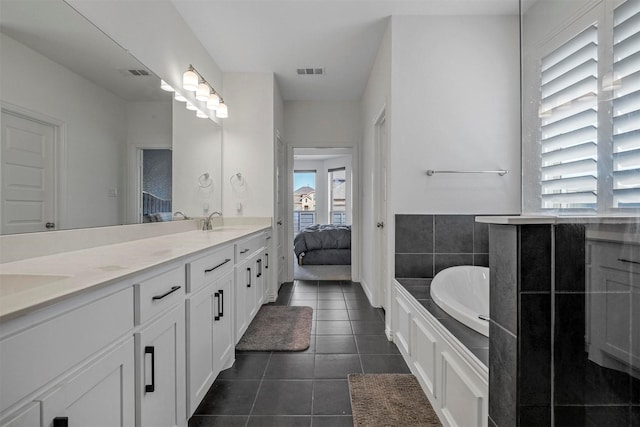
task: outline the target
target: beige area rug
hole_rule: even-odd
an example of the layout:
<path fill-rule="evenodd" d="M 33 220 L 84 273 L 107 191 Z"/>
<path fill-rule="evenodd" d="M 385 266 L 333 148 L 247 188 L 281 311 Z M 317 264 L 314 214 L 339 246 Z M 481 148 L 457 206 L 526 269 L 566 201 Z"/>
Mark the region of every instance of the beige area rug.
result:
<path fill-rule="evenodd" d="M 380 427 L 399 426 L 441 427 L 442 425 L 414 375 L 410 374 L 350 374 L 348 378 L 354 426 Z"/>
<path fill-rule="evenodd" d="M 236 350 L 247 351 L 301 351 L 309 348 L 313 308 L 305 306 L 285 306 L 263 305 L 236 346 Z"/>

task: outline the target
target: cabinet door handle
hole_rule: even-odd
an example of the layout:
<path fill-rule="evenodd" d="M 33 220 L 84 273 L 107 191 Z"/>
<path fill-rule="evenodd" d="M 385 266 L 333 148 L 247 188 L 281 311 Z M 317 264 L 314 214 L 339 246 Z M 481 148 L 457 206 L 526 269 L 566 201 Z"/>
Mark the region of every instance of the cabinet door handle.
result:
<path fill-rule="evenodd" d="M 269 267 L 269 254 L 267 253 L 265 253 L 265 269 L 268 269 Z"/>
<path fill-rule="evenodd" d="M 219 304 L 222 304 L 220 305 L 219 306 L 219 316 L 222 317 L 224 316 L 224 296 L 223 291 L 222 289 L 218 291 L 219 295 Z"/>
<path fill-rule="evenodd" d="M 155 390 L 155 354 L 154 347 L 152 346 L 145 346 L 145 359 L 147 354 L 151 354 L 151 384 L 145 384 L 145 392 L 154 392 Z"/>
<path fill-rule="evenodd" d="M 618 261 L 628 263 L 640 265 L 640 262 L 632 260 L 630 260 L 622 258 L 618 258 Z"/>
<path fill-rule="evenodd" d="M 258 272 L 256 276 L 257 278 L 261 277 L 262 273 L 262 259 L 258 259 L 257 261 L 258 267 Z"/>
<path fill-rule="evenodd" d="M 181 286 L 172 286 L 170 290 L 165 293 L 161 295 L 157 295 L 152 297 L 152 300 L 160 300 L 175 292 L 181 288 Z"/>
<path fill-rule="evenodd" d="M 249 289 L 251 286 L 251 276 L 252 276 L 251 272 L 251 268 L 247 268 L 248 277 L 248 281 L 247 286 Z"/>
<path fill-rule="evenodd" d="M 220 319 L 220 296 L 218 292 L 215 292 L 214 295 L 214 299 L 217 299 L 216 307 L 214 309 L 214 321 L 219 321 Z M 215 311 L 217 308 L 218 313 L 216 316 Z"/>
<path fill-rule="evenodd" d="M 247 249 L 244 249 L 240 251 L 240 254 L 243 254 L 249 251 L 248 247 Z"/>
<path fill-rule="evenodd" d="M 207 269 L 204 270 L 205 274 L 213 271 L 221 267 L 231 261 L 231 259 L 226 259 L 223 262 L 211 268 Z"/>
<path fill-rule="evenodd" d="M 68 421 L 69 421 L 68 417 L 55 417 L 53 420 L 53 427 L 68 427 Z"/>

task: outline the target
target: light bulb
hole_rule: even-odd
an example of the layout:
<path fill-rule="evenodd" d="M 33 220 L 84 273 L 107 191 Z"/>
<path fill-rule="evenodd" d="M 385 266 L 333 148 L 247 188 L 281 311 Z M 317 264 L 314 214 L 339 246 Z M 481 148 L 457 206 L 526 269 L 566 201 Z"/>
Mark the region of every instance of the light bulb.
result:
<path fill-rule="evenodd" d="M 191 68 L 183 74 L 183 89 L 193 92 L 197 90 L 199 81 L 198 75 Z"/>
<path fill-rule="evenodd" d="M 193 104 L 192 103 L 187 101 L 186 105 L 186 109 L 192 111 L 196 111 L 197 109 L 197 107 Z"/>
<path fill-rule="evenodd" d="M 228 109 L 225 103 L 221 101 L 216 112 L 216 117 L 221 118 L 228 118 Z"/>
<path fill-rule="evenodd" d="M 199 84 L 196 93 L 196 99 L 200 101 L 207 101 L 209 97 L 210 92 L 210 88 L 207 83 L 204 83 L 204 82 Z"/>
<path fill-rule="evenodd" d="M 161 86 L 160 86 L 162 90 L 169 92 L 174 92 L 174 91 L 173 87 L 168 84 L 163 80 L 161 78 Z"/>
<path fill-rule="evenodd" d="M 177 92 L 175 92 L 174 99 L 179 102 L 187 102 L 187 99 L 181 94 Z"/>
<path fill-rule="evenodd" d="M 220 99 L 217 93 L 213 92 L 208 97 L 206 105 L 207 109 L 212 110 L 217 110 L 220 103 Z"/>

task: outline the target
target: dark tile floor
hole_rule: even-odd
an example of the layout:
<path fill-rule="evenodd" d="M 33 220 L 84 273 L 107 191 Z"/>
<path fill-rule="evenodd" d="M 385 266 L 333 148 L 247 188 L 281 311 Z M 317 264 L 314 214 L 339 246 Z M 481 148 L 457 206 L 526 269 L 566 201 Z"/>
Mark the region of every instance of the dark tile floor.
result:
<path fill-rule="evenodd" d="M 387 340 L 384 331 L 384 312 L 371 306 L 360 284 L 344 281 L 297 281 L 282 285 L 276 304 L 285 305 L 310 306 L 315 309 L 310 348 L 302 352 L 237 352 L 235 365 L 220 374 L 189 422 L 189 426 L 273 426 L 284 427 L 293 426 L 331 427 L 352 426 L 352 420 L 347 375 L 351 373 L 410 373 L 395 344 Z"/>

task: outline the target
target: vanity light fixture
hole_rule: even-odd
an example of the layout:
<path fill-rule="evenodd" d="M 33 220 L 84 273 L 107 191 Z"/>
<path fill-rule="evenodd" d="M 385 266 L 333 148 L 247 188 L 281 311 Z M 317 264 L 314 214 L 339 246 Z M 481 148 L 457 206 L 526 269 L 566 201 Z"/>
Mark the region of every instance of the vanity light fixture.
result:
<path fill-rule="evenodd" d="M 168 92 L 173 92 L 175 91 L 172 86 L 171 86 L 165 82 L 165 81 L 161 79 L 161 89 Z"/>
<path fill-rule="evenodd" d="M 199 118 L 208 118 L 209 116 L 204 112 L 199 109 L 197 109 L 196 112 L 196 116 Z"/>
<path fill-rule="evenodd" d="M 187 102 L 187 100 L 184 96 L 177 92 L 175 92 L 174 99 L 179 102 Z"/>
<path fill-rule="evenodd" d="M 219 118 L 228 118 L 228 110 L 227 105 L 223 102 L 225 101 L 221 99 L 218 107 L 216 111 L 216 117 Z"/>
<path fill-rule="evenodd" d="M 216 118 L 228 118 L 228 109 L 221 96 L 191 64 L 183 76 L 183 89 L 194 92 L 196 100 L 205 103 L 207 109 L 216 111 Z M 208 116 L 201 110 L 190 102 L 187 102 L 187 109 L 201 112 L 198 117 Z M 185 103 L 187 100 L 180 95 Z M 176 98 L 178 101 L 178 94 L 176 91 Z"/>
<path fill-rule="evenodd" d="M 198 75 L 191 64 L 189 68 L 183 75 L 183 88 L 189 91 L 194 92 L 198 89 L 199 79 Z"/>

